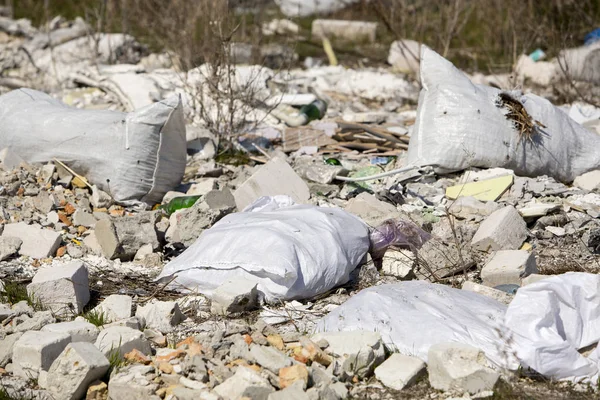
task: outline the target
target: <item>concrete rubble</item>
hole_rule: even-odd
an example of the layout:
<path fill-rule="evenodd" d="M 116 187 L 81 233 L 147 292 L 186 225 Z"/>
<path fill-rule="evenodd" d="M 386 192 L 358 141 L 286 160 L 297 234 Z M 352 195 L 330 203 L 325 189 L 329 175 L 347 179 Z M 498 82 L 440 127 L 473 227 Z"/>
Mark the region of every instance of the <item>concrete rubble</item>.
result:
<path fill-rule="evenodd" d="M 47 32 L 25 20 L 14 20 L 0 15 L 0 94 L 24 85 L 43 90 L 79 109 L 133 110 L 175 94 L 182 95 L 187 123 L 187 166 L 182 182 L 153 207 L 135 202 L 115 202 L 110 193 L 81 180 L 87 174 L 65 160 L 30 165 L 9 149 L 0 149 L 0 389 L 8 388 L 21 398 L 52 399 L 269 399 L 304 399 L 385 398 L 389 390 L 421 397 L 485 395 L 507 380 L 478 349 L 458 343 L 440 343 L 431 347 L 426 360 L 395 352 L 386 341 L 386 333 L 366 331 L 312 333 L 317 321 L 366 287 L 409 280 L 425 280 L 480 294 L 509 306 L 520 288 L 569 271 L 600 272 L 596 259 L 600 251 L 600 171 L 593 170 L 578 177 L 569 185 L 547 176 L 525 177 L 503 167 L 443 173 L 426 167 L 371 179 L 367 177 L 405 167 L 404 150 L 416 123 L 420 43 L 407 39 L 392 42 L 385 67 L 322 66 L 307 57 L 305 69 L 291 68 L 283 78 L 277 71 L 240 64 L 235 66 L 236 85 L 255 84 L 260 103 L 299 107 L 318 98 L 327 100 L 326 118 L 293 128 L 260 107 L 244 109 L 240 140 L 236 136 L 232 151 L 224 152 L 223 137 L 210 130 L 199 109 L 206 105 L 219 109 L 209 100 L 199 106 L 200 92 L 188 88 L 201 85 L 207 64 L 183 73 L 170 63 L 168 54 L 147 54 L 147 48 L 130 35 L 101 33 L 88 37 L 89 25 L 81 19 L 57 22 Z M 305 276 L 261 276 L 261 283 L 247 281 L 231 266 L 231 278 L 204 294 L 193 287 L 174 292 L 166 280 L 155 281 L 162 268 L 230 213 L 241 212 L 261 196 L 289 195 L 297 204 L 341 208 L 365 223 L 373 232 L 387 220 L 410 220 L 433 237 L 419 248 L 411 242 L 389 248 L 381 258 L 367 254 L 345 283 L 316 297 L 264 303 L 260 285 L 271 279 L 302 281 Z M 314 19 L 310 30 L 285 18 L 263 22 L 262 32 L 274 40 L 310 33 L 313 39 L 377 45 L 381 26 L 373 22 Z M 524 56 L 517 62 L 517 76 L 543 86 L 557 82 L 555 62 L 539 63 Z M 337 1 L 315 2 L 275 1 L 285 16 L 325 14 L 341 8 Z M 169 202 L 186 196 L 199 196 L 192 206 L 168 211 Z M 370 145 L 388 141 L 400 146 L 384 151 Z M 345 142 L 348 132 L 366 137 L 365 141 Z M 583 125 L 597 129 L 597 117 Z M 240 46 L 234 52 L 242 57 L 248 48 Z M 361 129 L 345 127 L 342 122 L 360 125 Z M 582 70 L 579 75 L 589 78 L 593 72 Z"/>

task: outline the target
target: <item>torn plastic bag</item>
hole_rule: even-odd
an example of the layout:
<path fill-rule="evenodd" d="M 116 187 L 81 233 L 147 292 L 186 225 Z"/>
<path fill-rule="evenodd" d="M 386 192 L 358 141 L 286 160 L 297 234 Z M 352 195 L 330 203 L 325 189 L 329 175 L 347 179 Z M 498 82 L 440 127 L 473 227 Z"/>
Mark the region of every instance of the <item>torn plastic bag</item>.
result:
<path fill-rule="evenodd" d="M 141 201 L 151 204 L 161 201 L 165 193 L 179 185 L 184 173 L 186 161 L 186 136 L 181 102 L 178 96 L 161 101 L 128 114 L 114 111 L 82 110 L 70 107 L 44 93 L 29 89 L 19 89 L 0 96 L 0 148 L 9 148 L 29 163 L 48 162 L 56 159 L 64 163 L 120 202 Z"/>
<path fill-rule="evenodd" d="M 416 166 L 435 165 L 440 173 L 460 170 L 472 167 L 490 168 L 497 167 L 512 169 L 518 175 L 535 177 L 547 174 L 562 182 L 570 182 L 583 173 L 600 167 L 600 136 L 585 129 L 548 101 L 535 95 L 516 92 L 503 92 L 491 87 L 473 84 L 467 76 L 442 57 L 425 46 L 421 47 L 421 78 L 423 87 L 420 94 L 416 120 L 408 148 L 408 164 Z M 506 94 L 522 105 L 528 115 L 514 118 L 509 116 L 510 108 L 500 101 L 500 93 Z"/>
<path fill-rule="evenodd" d="M 533 369 L 543 375 L 557 379 L 597 382 L 600 371 L 600 348 L 596 348 L 587 358 L 577 351 L 600 341 L 600 276 L 595 274 L 571 272 L 542 280 L 519 289 L 515 297 L 508 307 L 505 318 L 505 324 L 515 334 L 513 340 L 516 344 L 516 354 L 524 365 Z"/>
<path fill-rule="evenodd" d="M 458 342 L 468 344 L 482 350 L 490 361 L 497 366 L 514 370 L 519 365 L 510 348 L 510 343 L 505 338 L 506 329 L 502 323 L 507 306 L 492 299 L 475 293 L 452 288 L 447 286 L 420 281 L 410 281 L 394 284 L 388 284 L 365 289 L 331 312 L 318 323 L 316 328 L 316 332 L 366 330 L 379 332 L 388 348 L 403 354 L 417 357 L 427 362 L 428 350 L 434 344 L 446 342 Z"/>
<path fill-rule="evenodd" d="M 373 259 L 379 259 L 383 257 L 387 249 L 394 246 L 407 247 L 414 251 L 420 249 L 424 243 L 430 239 L 431 235 L 420 228 L 415 224 L 409 221 L 405 221 L 400 219 L 391 219 L 385 221 L 379 226 L 371 230 L 370 235 L 370 239 L 371 245 L 370 252 Z"/>
<path fill-rule="evenodd" d="M 243 278 L 258 283 L 258 288 L 267 302 L 311 298 L 347 282 L 350 274 L 362 260 L 369 248 L 369 235 L 368 226 L 354 216 L 338 208 L 326 208 L 307 205 L 293 205 L 293 201 L 287 196 L 261 197 L 243 212 L 229 214 L 209 229 L 203 232 L 196 242 L 178 257 L 166 265 L 158 279 L 177 276 L 169 285 L 171 289 L 182 291 L 195 291 L 210 296 L 215 288 L 233 278 Z"/>

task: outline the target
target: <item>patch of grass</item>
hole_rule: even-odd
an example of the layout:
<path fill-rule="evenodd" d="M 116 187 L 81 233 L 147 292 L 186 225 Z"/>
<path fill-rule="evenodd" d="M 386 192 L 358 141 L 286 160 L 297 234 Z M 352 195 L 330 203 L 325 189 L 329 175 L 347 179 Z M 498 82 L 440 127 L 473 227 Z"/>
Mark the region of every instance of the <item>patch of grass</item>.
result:
<path fill-rule="evenodd" d="M 250 160 L 248 154 L 240 150 L 227 149 L 221 152 L 214 158 L 217 163 L 227 164 L 237 166 L 249 164 Z"/>
<path fill-rule="evenodd" d="M 6 387 L 2 386 L 0 386 L 0 400 L 30 400 L 34 397 L 30 397 L 18 394 L 13 391 L 9 391 Z"/>
<path fill-rule="evenodd" d="M 87 321 L 94 325 L 98 327 L 100 327 L 106 324 L 107 322 L 106 316 L 104 312 L 101 311 L 91 310 L 84 313 L 83 316 Z"/>
<path fill-rule="evenodd" d="M 12 305 L 24 300 L 29 303 L 30 299 L 25 285 L 21 283 L 12 281 L 5 282 L 4 289 L 0 291 L 0 301 L 8 303 Z"/>
<path fill-rule="evenodd" d="M 107 382 L 113 371 L 117 371 L 121 368 L 127 363 L 121 354 L 121 350 L 122 342 L 120 341 L 117 347 L 112 346 L 108 356 L 109 368 L 106 374 Z"/>
<path fill-rule="evenodd" d="M 12 281 L 5 281 L 4 289 L 0 291 L 0 302 L 4 302 L 13 305 L 22 301 L 26 301 L 28 305 L 34 309 L 34 311 L 41 311 L 46 310 L 42 303 L 40 299 L 36 299 L 33 294 L 28 294 L 26 286 L 24 283 Z"/>

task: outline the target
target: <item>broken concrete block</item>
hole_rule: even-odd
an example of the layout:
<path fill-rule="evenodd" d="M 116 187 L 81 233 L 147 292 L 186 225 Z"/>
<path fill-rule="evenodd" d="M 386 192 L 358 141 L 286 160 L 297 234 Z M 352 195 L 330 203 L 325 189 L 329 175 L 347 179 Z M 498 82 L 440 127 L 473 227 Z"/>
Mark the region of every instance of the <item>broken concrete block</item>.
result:
<path fill-rule="evenodd" d="M 175 326 L 185 319 L 185 317 L 179 308 L 178 304 L 174 301 L 153 301 L 144 306 L 138 306 L 136 313 L 136 317 L 143 320 L 146 328 L 156 329 L 162 333 L 168 333 L 172 331 Z"/>
<path fill-rule="evenodd" d="M 83 226 L 89 228 L 94 227 L 97 221 L 95 217 L 92 214 L 78 208 L 72 215 L 72 221 L 73 225 L 78 226 Z"/>
<path fill-rule="evenodd" d="M 269 394 L 267 400 L 312 400 L 308 393 L 305 392 L 302 381 L 298 380 L 292 384 L 281 390 L 277 391 L 273 393 Z M 326 397 L 320 396 L 316 398 L 328 398 Z"/>
<path fill-rule="evenodd" d="M 35 331 L 40 330 L 43 326 L 57 322 L 56 319 L 51 311 L 39 311 L 31 314 L 31 318 L 29 318 L 25 315 L 21 315 L 22 318 L 25 317 L 25 319 L 12 329 L 17 332 L 24 332 L 32 330 Z"/>
<path fill-rule="evenodd" d="M 591 191 L 597 191 L 600 187 L 600 170 L 594 170 L 583 174 L 575 178 L 573 182 L 573 186 L 586 190 Z"/>
<path fill-rule="evenodd" d="M 300 175 L 306 179 L 315 182 L 323 184 L 327 184 L 332 183 L 336 176 L 341 175 L 345 172 L 344 168 L 340 166 L 335 166 L 324 164 L 317 164 L 312 163 L 308 164 L 303 164 L 297 167 L 297 170 Z"/>
<path fill-rule="evenodd" d="M 12 360 L 13 348 L 14 350 L 14 345 L 24 333 L 21 332 L 11 334 L 7 335 L 0 341 L 0 368 L 4 368 Z"/>
<path fill-rule="evenodd" d="M 481 201 L 496 201 L 513 184 L 514 179 L 514 175 L 506 175 L 500 177 L 448 187 L 446 190 L 446 196 L 450 199 L 456 199 L 463 196 L 470 196 Z"/>
<path fill-rule="evenodd" d="M 425 373 L 426 364 L 421 360 L 417 358 L 397 353 L 394 353 L 385 361 L 375 369 L 375 377 L 385 386 L 395 390 L 401 390 L 410 385 L 414 384 L 419 377 Z"/>
<path fill-rule="evenodd" d="M 95 231 L 91 231 L 83 240 L 83 242 L 87 250 L 93 254 L 98 255 L 102 255 L 103 253 L 102 247 L 100 245 L 98 241 L 96 236 Z"/>
<path fill-rule="evenodd" d="M 495 253 L 487 264 L 481 269 L 481 278 L 484 285 L 490 287 L 495 287 L 504 284 L 511 284 L 520 285 L 523 278 L 533 273 L 538 273 L 535 257 L 533 254 L 523 250 L 502 250 Z"/>
<path fill-rule="evenodd" d="M 296 173 L 285 160 L 278 158 L 274 158 L 262 167 L 247 180 L 234 192 L 237 208 L 240 211 L 260 197 L 264 196 L 285 195 L 289 195 L 296 203 L 306 203 L 310 197 L 310 192 L 306 183 Z"/>
<path fill-rule="evenodd" d="M 215 393 L 225 399 L 239 399 L 244 397 L 254 399 L 267 399 L 268 395 L 276 390 L 269 384 L 269 380 L 257 372 L 245 367 L 241 366 L 236 369 L 235 374 L 213 389 Z"/>
<path fill-rule="evenodd" d="M 34 258 L 45 258 L 54 255 L 62 240 L 60 233 L 52 230 L 44 229 L 40 226 L 36 224 L 28 225 L 22 222 L 5 225 L 2 234 L 3 237 L 14 237 L 19 238 L 22 242 L 19 252 L 20 254 Z"/>
<path fill-rule="evenodd" d="M 71 342 L 86 342 L 93 343 L 95 342 L 100 331 L 96 326 L 84 320 L 76 320 L 70 321 L 45 325 L 40 331 L 44 332 L 65 333 L 71 336 Z"/>
<path fill-rule="evenodd" d="M 283 389 L 294 384 L 299 381 L 301 383 L 300 386 L 302 390 L 306 390 L 308 383 L 309 374 L 306 365 L 300 363 L 287 367 L 281 368 L 279 371 L 279 386 Z M 327 372 L 319 370 L 325 374 Z"/>
<path fill-rule="evenodd" d="M 102 378 L 109 368 L 110 364 L 108 360 L 92 343 L 82 342 L 68 344 L 63 351 L 52 364 L 48 372 L 46 380 L 46 387 L 53 395 L 56 400 L 77 400 L 84 397 L 90 384 L 96 380 Z"/>
<path fill-rule="evenodd" d="M 114 322 L 132 317 L 132 300 L 130 296 L 124 295 L 119 295 L 115 294 L 109 296 L 93 309 L 94 312 L 104 314 L 105 321 L 108 323 Z"/>
<path fill-rule="evenodd" d="M 99 189 L 94 185 L 92 188 L 92 195 L 90 199 L 91 203 L 94 208 L 109 208 L 113 202 L 112 197 L 105 192 Z"/>
<path fill-rule="evenodd" d="M 211 298 L 211 313 L 221 315 L 228 315 L 229 313 L 238 312 L 254 309 L 259 305 L 259 300 L 258 296 L 257 283 L 242 278 L 238 278 L 226 282 L 215 289 Z"/>
<path fill-rule="evenodd" d="M 147 355 L 151 354 L 151 349 L 150 344 L 144 336 L 142 332 L 128 327 L 116 326 L 112 326 L 101 331 L 95 343 L 96 347 L 108 358 L 110 358 L 111 353 L 118 352 L 122 358 L 127 353 L 135 349 Z"/>
<path fill-rule="evenodd" d="M 36 378 L 41 370 L 47 371 L 55 360 L 71 340 L 69 334 L 60 333 L 31 331 L 27 331 L 19 338 L 14 345 L 12 357 L 14 370 L 14 375 L 27 379 Z"/>
<path fill-rule="evenodd" d="M 187 196 L 192 196 L 199 195 L 204 196 L 209 192 L 217 188 L 217 178 L 202 178 L 191 184 L 190 187 L 186 193 Z"/>
<path fill-rule="evenodd" d="M 508 304 L 513 300 L 513 296 L 503 291 L 492 288 L 487 286 L 481 285 L 471 281 L 465 281 L 462 285 L 462 289 L 480 294 L 491 298 L 504 304 Z"/>
<path fill-rule="evenodd" d="M 344 210 L 357 216 L 363 220 L 368 225 L 372 227 L 376 227 L 382 224 L 385 220 L 397 218 L 401 217 L 402 215 L 393 205 L 379 200 L 374 195 L 364 192 L 349 200 Z"/>
<path fill-rule="evenodd" d="M 487 202 L 482 202 L 471 196 L 462 196 L 451 202 L 448 208 L 449 213 L 461 219 L 474 220 L 489 216 L 501 207 L 496 203 L 491 201 Z"/>
<path fill-rule="evenodd" d="M 279 370 L 292 365 L 292 359 L 282 352 L 273 347 L 267 346 L 263 346 L 253 343 L 250 348 L 250 353 L 256 363 L 276 374 L 279 374 Z"/>
<path fill-rule="evenodd" d="M 89 302 L 90 298 L 88 275 L 88 270 L 82 261 L 74 261 L 67 264 L 40 269 L 27 287 L 27 293 L 36 300 L 41 301 L 43 305 L 59 316 L 70 316 L 81 313 L 85 305 Z"/>
<path fill-rule="evenodd" d="M 472 253 L 472 248 L 467 244 L 459 244 L 459 248 L 455 242 L 445 242 L 437 240 L 428 240 L 418 251 L 418 256 L 419 265 L 415 272 L 418 278 L 435 282 L 439 281 L 439 279 L 451 276 L 461 271 L 467 270 L 475 264 Z"/>
<path fill-rule="evenodd" d="M 345 379 L 349 380 L 356 376 L 360 379 L 366 378 L 372 374 L 375 368 L 381 364 L 385 359 L 385 350 L 380 333 L 375 332 L 356 330 L 358 331 L 336 332 L 325 332 L 316 334 L 311 337 L 312 341 L 317 342 L 322 339 L 326 340 L 329 345 L 327 350 L 342 358 L 342 375 Z"/>
<path fill-rule="evenodd" d="M 331 40 L 336 39 L 356 43 L 371 43 L 375 42 L 376 35 L 377 23 L 373 22 L 342 20 L 316 19 L 312 23 L 312 30 L 311 28 L 312 37 L 319 39 L 327 38 Z"/>
<path fill-rule="evenodd" d="M 236 205 L 234 196 L 228 188 L 221 190 L 213 190 L 207 193 L 204 198 L 204 202 L 207 204 L 210 209 L 215 210 L 219 210 L 228 209 L 232 210 L 235 209 Z"/>
<path fill-rule="evenodd" d="M 221 208 L 211 208 L 206 201 L 197 201 L 192 207 L 185 209 L 176 211 L 169 219 L 169 227 L 165 235 L 167 241 L 171 243 L 181 243 L 187 247 L 193 244 L 203 231 L 209 228 L 220 219 L 232 211 L 236 207 L 227 207 L 223 204 Z"/>
<path fill-rule="evenodd" d="M 527 227 L 525 222 L 516 209 L 512 206 L 508 206 L 494 212 L 481 223 L 479 228 L 472 239 L 472 245 L 475 249 L 483 251 L 513 250 L 519 248 L 527 236 Z"/>
<path fill-rule="evenodd" d="M 109 259 L 118 258 L 125 260 L 132 260 L 139 248 L 146 244 L 150 244 L 155 251 L 160 246 L 155 228 L 155 224 L 158 216 L 156 212 L 142 212 L 132 216 L 127 216 L 102 220 L 97 222 L 95 226 L 95 232 L 97 240 L 101 247 L 104 255 Z"/>
<path fill-rule="evenodd" d="M 407 279 L 411 274 L 414 266 L 415 266 L 417 259 L 413 252 L 409 250 L 400 251 L 392 250 L 387 250 L 383 258 L 382 263 L 381 270 L 384 274 L 394 276 L 400 279 Z"/>
<path fill-rule="evenodd" d="M 0 236 L 0 262 L 8 259 L 14 255 L 18 252 L 22 244 L 22 240 L 16 237 L 12 237 Z"/>
<path fill-rule="evenodd" d="M 145 376 L 149 373 L 154 372 L 154 366 L 136 365 L 131 365 L 120 369 L 116 373 L 112 375 L 108 385 L 108 396 L 109 400 L 145 400 L 156 400 L 161 399 L 155 393 L 159 385 L 152 382 L 152 379 Z"/>
<path fill-rule="evenodd" d="M 466 391 L 472 394 L 476 394 L 483 391 L 493 390 L 494 387 L 500 376 L 500 374 L 488 367 L 488 362 L 486 357 L 483 352 L 476 348 L 465 344 L 457 343 L 441 343 L 431 346 L 428 352 L 428 364 L 429 380 L 432 387 L 436 389 L 445 391 L 456 390 L 463 392 Z"/>

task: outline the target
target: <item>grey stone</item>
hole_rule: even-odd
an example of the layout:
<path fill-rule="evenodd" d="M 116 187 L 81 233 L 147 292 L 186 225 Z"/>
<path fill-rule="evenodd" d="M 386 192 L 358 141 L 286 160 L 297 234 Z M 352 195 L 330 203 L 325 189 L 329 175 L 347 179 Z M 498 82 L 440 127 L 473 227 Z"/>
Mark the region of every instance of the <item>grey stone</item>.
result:
<path fill-rule="evenodd" d="M 46 332 L 65 333 L 71 335 L 71 342 L 88 342 L 92 343 L 95 342 L 100 331 L 96 326 L 84 320 L 73 320 L 75 321 L 70 321 L 51 324 L 46 325 L 41 328 L 41 331 Z"/>
<path fill-rule="evenodd" d="M 397 390 L 401 390 L 410 385 L 414 384 L 421 375 L 425 372 L 426 364 L 421 360 L 415 357 L 394 353 L 388 359 L 375 369 L 375 377 L 387 387 Z"/>
<path fill-rule="evenodd" d="M 119 295 L 115 294 L 109 296 L 100 303 L 93 311 L 99 313 L 103 313 L 107 323 L 115 322 L 121 320 L 126 319 L 132 316 L 132 300 L 130 296 L 124 295 Z"/>
<path fill-rule="evenodd" d="M 91 202 L 94 208 L 107 208 L 111 206 L 113 202 L 111 196 L 104 192 L 100 190 L 94 185 L 92 187 L 92 191 Z"/>
<path fill-rule="evenodd" d="M 227 209 L 233 210 L 236 206 L 235 199 L 231 191 L 227 188 L 221 190 L 212 190 L 205 195 L 204 200 L 210 209 L 216 210 Z"/>
<path fill-rule="evenodd" d="M 12 359 L 15 375 L 27 379 L 36 378 L 41 370 L 47 371 L 55 360 L 71 340 L 69 334 L 33 331 L 27 331 L 16 342 L 13 349 Z"/>
<path fill-rule="evenodd" d="M 257 284 L 246 279 L 239 278 L 227 281 L 215 289 L 211 297 L 211 313 L 215 314 L 224 315 L 235 312 L 250 310 L 258 306 L 258 297 Z"/>
<path fill-rule="evenodd" d="M 3 368 L 12 360 L 12 357 L 14 345 L 23 334 L 22 332 L 19 332 L 7 335 L 0 340 L 0 367 Z"/>
<path fill-rule="evenodd" d="M 504 284 L 511 284 L 520 285 L 523 278 L 533 273 L 538 273 L 535 256 L 527 251 L 523 250 L 502 250 L 495 253 L 487 264 L 481 269 L 481 277 L 482 281 L 485 286 L 494 287 Z"/>
<path fill-rule="evenodd" d="M 198 201 L 191 207 L 183 210 L 179 210 L 170 216 L 169 223 L 170 224 L 165 236 L 167 241 L 173 243 L 181 243 L 187 247 L 194 243 L 203 231 L 209 228 L 216 222 L 224 216 L 233 211 L 234 207 L 229 207 L 214 209 L 209 207 L 207 203 L 203 201 Z"/>
<path fill-rule="evenodd" d="M 41 301 L 44 305 L 56 314 L 60 316 L 67 316 L 81 313 L 84 307 L 89 301 L 90 297 L 88 277 L 88 270 L 82 261 L 74 261 L 67 264 L 40 269 L 33 279 L 31 284 L 27 285 L 27 291 L 30 296 L 37 300 Z"/>
<path fill-rule="evenodd" d="M 12 329 L 16 332 L 24 332 L 32 330 L 39 330 L 45 325 L 54 323 L 56 320 L 52 312 L 50 311 L 41 311 L 33 313 L 31 318 L 27 318 Z M 24 315 L 16 319 L 22 318 L 27 316 Z"/>
<path fill-rule="evenodd" d="M 481 285 L 471 281 L 465 281 L 462 285 L 462 289 L 483 295 L 491 298 L 504 304 L 510 304 L 513 298 L 513 296 L 503 291 L 492 288 L 487 286 Z"/>
<path fill-rule="evenodd" d="M 132 365 L 134 366 L 125 367 L 112 374 L 108 384 L 108 394 L 109 400 L 159 400 L 160 398 L 154 394 L 158 388 L 158 384 L 152 382 L 152 378 L 145 376 L 155 368 L 148 366 Z"/>
<path fill-rule="evenodd" d="M 286 161 L 280 158 L 274 158 L 261 167 L 245 182 L 234 192 L 237 208 L 240 211 L 260 197 L 264 196 L 283 195 L 288 195 L 298 203 L 307 203 L 310 197 L 309 189 L 305 182 L 296 173 L 289 165 Z"/>
<path fill-rule="evenodd" d="M 89 228 L 95 227 L 97 220 L 91 213 L 78 209 L 72 214 L 72 219 L 73 225 L 78 226 L 83 226 Z"/>
<path fill-rule="evenodd" d="M 384 221 L 390 219 L 399 218 L 403 215 L 394 206 L 388 203 L 379 200 L 373 195 L 365 192 L 348 201 L 345 210 L 359 217 L 370 226 L 375 227 L 381 225 Z"/>
<path fill-rule="evenodd" d="M 512 206 L 507 206 L 494 212 L 480 224 L 479 228 L 472 239 L 472 244 L 475 249 L 487 252 L 502 250 L 514 250 L 519 248 L 527 236 L 527 228 L 525 222 L 516 209 Z"/>
<path fill-rule="evenodd" d="M 0 236 L 0 261 L 5 261 L 18 252 L 23 242 L 22 240 L 16 237 L 12 237 Z"/>
<path fill-rule="evenodd" d="M 500 374 L 488 367 L 488 362 L 483 352 L 478 349 L 468 345 L 459 343 L 440 343 L 431 346 L 428 352 L 428 362 L 429 380 L 432 387 L 436 389 L 445 391 L 456 390 L 463 392 L 465 391 L 474 394 L 484 391 L 492 390 L 499 378 Z"/>
<path fill-rule="evenodd" d="M 247 397 L 256 400 L 266 400 L 270 393 L 274 392 L 275 390 L 264 376 L 248 368 L 242 367 L 238 367 L 234 375 L 226 380 L 222 383 L 214 388 L 214 392 L 225 399 L 238 399 L 242 397 Z"/>
<path fill-rule="evenodd" d="M 278 375 L 280 369 L 292 365 L 292 360 L 280 351 L 273 347 L 263 346 L 255 344 L 252 344 L 250 348 L 250 353 L 256 363 Z"/>
<path fill-rule="evenodd" d="M 97 221 L 95 228 L 95 232 L 97 240 L 101 247 L 104 255 L 109 259 L 117 258 L 128 260 L 132 259 L 140 248 L 146 244 L 150 244 L 154 250 L 159 248 L 159 243 L 155 228 L 155 224 L 158 214 L 154 212 L 142 212 L 136 215 Z"/>
<path fill-rule="evenodd" d="M 117 326 L 113 326 L 107 328 L 100 332 L 96 341 L 95 344 L 103 353 L 109 359 L 112 352 L 118 352 L 122 358 L 127 353 L 134 349 L 136 349 L 145 354 L 151 354 L 151 349 L 150 344 L 144 336 L 142 332 L 128 327 Z"/>
<path fill-rule="evenodd" d="M 346 172 L 344 168 L 340 166 L 333 166 L 325 164 L 316 164 L 313 163 L 309 164 L 303 164 L 297 167 L 297 170 L 300 175 L 306 179 L 315 182 L 323 184 L 328 184 L 334 181 L 335 177 L 339 175 L 344 175 L 345 171 Z"/>
<path fill-rule="evenodd" d="M 96 380 L 101 378 L 108 371 L 110 364 L 108 360 L 92 343 L 82 342 L 69 344 L 51 365 L 46 378 L 46 387 L 53 395 L 56 400 L 78 400 L 84 397 L 90 384 Z"/>
<path fill-rule="evenodd" d="M 22 222 L 5 225 L 2 235 L 4 237 L 14 237 L 19 238 L 22 242 L 19 252 L 20 254 L 34 258 L 45 258 L 53 255 L 59 247 L 62 240 L 61 234 L 52 230 L 44 229 L 40 226 L 35 224 L 29 225 Z"/>
<path fill-rule="evenodd" d="M 138 306 L 136 313 L 136 317 L 143 320 L 145 327 L 158 330 L 163 333 L 168 333 L 172 331 L 176 325 L 185 319 L 185 317 L 179 308 L 178 304 L 174 301 L 153 301 L 144 306 Z"/>
<path fill-rule="evenodd" d="M 297 381 L 293 383 L 293 384 L 282 390 L 269 394 L 268 400 L 310 400 L 309 396 L 304 390 L 302 386 L 303 382 L 301 381 Z"/>

